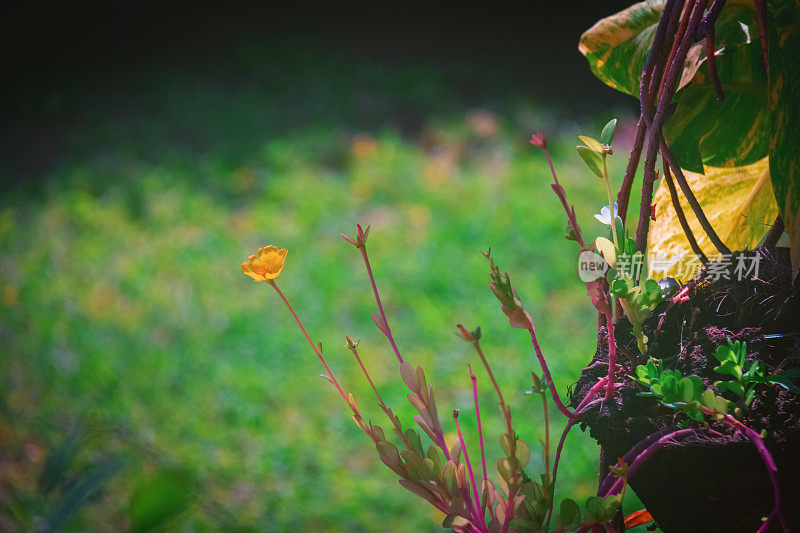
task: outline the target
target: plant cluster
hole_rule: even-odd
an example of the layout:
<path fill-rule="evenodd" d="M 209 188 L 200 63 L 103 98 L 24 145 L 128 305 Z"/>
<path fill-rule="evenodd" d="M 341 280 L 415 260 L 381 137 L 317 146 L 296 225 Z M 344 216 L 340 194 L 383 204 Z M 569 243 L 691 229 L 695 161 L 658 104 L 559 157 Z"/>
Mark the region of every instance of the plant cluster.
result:
<path fill-rule="evenodd" d="M 567 498 L 556 508 L 553 496 L 564 441 L 571 428 L 600 403 L 615 401 L 617 374 L 615 322 L 624 315 L 630 323 L 641 353 L 648 356 L 648 339 L 641 328 L 645 319 L 662 300 L 681 301 L 683 291 L 673 295 L 648 275 L 646 251 L 651 220 L 656 220 L 653 191 L 658 176 L 655 167 L 658 154 L 662 157 L 664 178 L 678 222 L 694 255 L 705 265 L 710 262 L 691 231 L 672 180 L 674 176 L 709 241 L 721 253 L 731 252 L 708 220 L 685 176 L 691 171 L 703 171 L 710 163 L 734 167 L 768 156 L 776 193 L 789 195 L 775 224 L 781 234 L 784 220 L 796 220 L 795 189 L 786 192 L 787 136 L 772 131 L 772 141 L 765 144 L 761 123 L 754 129 L 727 107 L 715 107 L 709 98 L 745 101 L 760 118 L 762 101 L 739 93 L 739 83 L 765 83 L 760 64 L 768 74 L 766 82 L 777 91 L 798 80 L 786 67 L 787 42 L 798 44 L 785 17 L 797 10 L 785 2 L 776 2 L 768 32 L 765 1 L 757 1 L 752 9 L 720 0 L 668 0 L 664 2 L 643 2 L 604 20 L 584 34 L 580 45 L 596 74 L 609 84 L 640 97 L 641 110 L 634 146 L 616 201 L 607 167 L 616 121 L 608 122 L 597 139 L 582 135 L 578 153 L 591 171 L 603 181 L 609 203 L 594 217 L 610 228 L 609 234 L 587 243 L 553 165 L 544 133 L 535 133 L 529 142 L 543 151 L 552 172 L 552 187 L 567 215 L 567 238 L 576 242 L 583 253 L 600 253 L 610 269 L 587 283 L 587 294 L 598 312 L 608 350 L 608 371 L 571 410 L 562 402 L 537 339 L 534 322 L 507 274 L 499 269 L 489 251 L 483 252 L 489 263 L 490 287 L 512 327 L 527 331 L 543 376 L 533 375 L 532 394 L 542 396 L 547 437 L 543 445 L 544 471 L 537 482 L 526 473 L 532 450 L 514 431 L 511 414 L 480 345 L 480 331 L 458 327 L 458 335 L 473 345 L 497 393 L 506 431 L 499 438 L 504 455 L 496 460 L 497 482 L 490 478 L 485 457 L 475 374 L 467 362 L 477 420 L 481 469 L 473 468 L 460 426 L 458 408 L 452 416 L 458 439 L 448 446 L 432 388 L 422 368 L 405 362 L 392 334 L 371 269 L 366 246 L 369 227 L 344 238 L 360 251 L 378 308 L 372 320 L 387 339 L 398 360 L 400 377 L 409 390 L 408 399 L 417 412 L 413 419 L 432 443 L 426 449 L 418 432 L 405 428 L 381 397 L 358 354 L 356 342 L 346 341 L 374 392 L 401 447 L 391 443 L 382 428 L 364 419 L 353 395 L 346 393 L 329 369 L 320 345 L 314 343 L 275 281 L 283 266 L 287 251 L 267 246 L 241 265 L 245 273 L 272 286 L 284 302 L 327 372 L 324 376 L 345 400 L 357 425 L 374 442 L 380 459 L 400 477 L 400 484 L 446 514 L 442 526 L 465 532 L 550 531 L 552 515 L 556 514 L 555 531 L 586 531 L 597 526 L 609 531 L 648 521 L 646 509 L 623 520 L 619 513 L 628 481 L 646 461 L 667 445 L 700 435 L 721 436 L 709 424 L 725 424 L 751 441 L 762 458 L 774 490 L 774 506 L 759 531 L 777 524 L 788 531 L 777 467 L 760 434 L 743 423 L 739 412 L 753 401 L 755 386 L 774 384 L 793 388 L 791 373 L 766 374 L 760 361 L 746 362 L 746 346 L 735 341 L 716 349 L 717 372 L 733 378 L 715 383 L 716 390 L 705 386 L 701 378 L 665 368 L 652 355 L 630 378 L 648 389 L 643 394 L 685 414 L 688 420 L 676 428 L 665 428 L 642 439 L 612 465 L 602 465 L 597 494 L 581 506 Z M 644 174 L 636 237 L 628 237 L 626 216 L 633 180 L 644 153 Z M 550 469 L 548 394 L 566 422 Z M 742 40 L 736 29 L 748 27 L 745 21 L 757 22 L 759 39 Z M 779 125 L 784 120 L 783 93 L 769 110 Z M 731 143 L 731 131 L 738 132 L 745 124 L 748 146 Z M 676 126 L 699 114 L 705 118 L 682 130 Z M 782 36 L 772 48 L 767 47 L 769 31 Z M 718 53 L 714 38 L 725 38 L 725 54 Z M 789 231 L 796 257 L 797 232 Z M 721 128 L 720 123 L 730 120 L 735 128 Z M 725 395 L 738 397 L 738 406 Z"/>

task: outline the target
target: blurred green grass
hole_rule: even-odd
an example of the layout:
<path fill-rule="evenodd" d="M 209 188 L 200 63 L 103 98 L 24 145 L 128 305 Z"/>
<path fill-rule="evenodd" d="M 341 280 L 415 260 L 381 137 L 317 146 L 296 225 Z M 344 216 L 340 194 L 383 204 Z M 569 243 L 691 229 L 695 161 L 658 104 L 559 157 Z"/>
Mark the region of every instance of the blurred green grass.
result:
<path fill-rule="evenodd" d="M 488 265 L 479 252 L 490 246 L 498 263 L 510 276 L 535 320 L 540 341 L 562 395 L 594 352 L 596 318 L 575 271 L 577 247 L 563 239 L 565 219 L 543 156 L 526 142 L 534 128 L 548 129 L 559 176 L 589 236 L 603 231 L 591 216 L 605 202 L 601 184 L 587 172 L 574 151 L 576 128 L 568 115 L 511 93 L 499 82 L 508 103 L 463 102 L 453 97 L 466 74 L 412 65 L 390 68 L 366 61 L 314 56 L 292 48 L 260 50 L 242 47 L 232 63 L 149 67 L 108 82 L 108 93 L 91 96 L 59 127 L 64 139 L 56 159 L 41 175 L 18 176 L 33 183 L 3 195 L 0 212 L 0 331 L 4 348 L 0 363 L 4 448 L 15 451 L 17 469 L 35 472 L 41 460 L 27 445 L 48 449 L 77 424 L 92 433 L 83 455 L 91 458 L 112 449 L 127 451 L 135 460 L 73 524 L 74 530 L 122 526 L 131 492 L 158 464 L 179 464 L 192 470 L 200 480 L 196 504 L 173 523 L 182 530 L 351 531 L 439 531 L 441 517 L 396 483 L 331 387 L 318 376 L 322 368 L 272 291 L 242 275 L 238 264 L 258 247 L 273 243 L 290 250 L 279 282 L 315 339 L 321 339 L 333 371 L 357 398 L 366 416 L 385 425 L 369 389 L 343 344 L 345 334 L 362 340 L 361 353 L 385 399 L 408 424 L 412 416 L 392 353 L 370 320 L 374 304 L 359 255 L 338 234 L 353 232 L 355 223 L 372 225 L 368 247 L 382 298 L 404 358 L 424 367 L 437 392 L 441 414 L 460 407 L 471 453 L 476 454 L 474 415 L 465 362 L 475 356 L 454 334 L 456 324 L 483 328 L 484 348 L 513 411 L 519 435 L 533 445 L 543 437 L 541 406 L 524 394 L 537 363 L 524 333 L 509 327 L 488 287 Z M 559 478 L 558 497 L 591 495 L 596 482 L 597 447 L 578 430 L 569 437 Z M 476 370 L 489 457 L 498 456 L 501 423 L 488 380 L 480 367 Z M 595 132 L 608 115 L 582 123 L 581 132 Z M 622 176 L 623 155 L 612 158 L 615 176 Z M 564 424 L 554 415 L 554 441 Z M 529 472 L 542 468 L 538 455 Z"/>

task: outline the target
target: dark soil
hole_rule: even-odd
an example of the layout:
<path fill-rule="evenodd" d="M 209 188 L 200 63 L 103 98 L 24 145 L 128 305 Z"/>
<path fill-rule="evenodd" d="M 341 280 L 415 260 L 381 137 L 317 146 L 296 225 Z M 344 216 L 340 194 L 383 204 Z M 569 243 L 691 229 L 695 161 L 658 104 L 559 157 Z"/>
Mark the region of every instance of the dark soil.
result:
<path fill-rule="evenodd" d="M 797 289 L 792 289 L 788 250 L 784 248 L 771 248 L 752 252 L 761 256 L 758 278 L 742 280 L 694 281 L 689 284 L 688 302 L 667 300 L 658 306 L 644 324 L 643 329 L 650 339 L 650 353 L 664 360 L 664 367 L 700 376 L 708 387 L 725 377 L 712 370 L 717 363 L 713 356 L 717 346 L 726 343 L 728 338 L 747 342 L 748 360 L 759 359 L 765 363 L 768 374 L 783 369 L 800 367 L 800 300 Z M 724 438 L 699 437 L 663 448 L 629 482 L 664 532 L 755 532 L 773 505 L 773 490 L 763 462 L 751 443 L 725 425 L 713 422 L 712 429 L 724 434 Z M 666 427 L 675 427 L 685 416 L 637 394 L 644 389 L 627 378 L 638 364 L 644 362 L 630 333 L 630 325 L 624 316 L 616 322 L 615 335 L 620 347 L 618 374 L 621 385 L 612 404 L 607 403 L 585 414 L 583 429 L 588 426 L 591 435 L 603 448 L 611 464 L 645 436 Z M 765 443 L 774 456 L 779 469 L 786 510 L 793 531 L 800 530 L 800 397 L 780 387 L 766 386 L 760 388 L 749 410 L 744 413 L 742 421 L 756 431 L 767 430 Z M 573 388 L 571 402 L 574 407 L 598 379 L 607 373 L 607 330 L 603 327 L 599 331 L 597 352 Z"/>

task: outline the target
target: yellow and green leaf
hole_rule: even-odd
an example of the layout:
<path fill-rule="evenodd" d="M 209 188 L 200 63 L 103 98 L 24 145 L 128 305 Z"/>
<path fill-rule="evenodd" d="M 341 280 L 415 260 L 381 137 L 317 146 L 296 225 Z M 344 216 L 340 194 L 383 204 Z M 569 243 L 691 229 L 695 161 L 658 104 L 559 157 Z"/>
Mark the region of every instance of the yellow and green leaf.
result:
<path fill-rule="evenodd" d="M 625 10 L 600 20 L 582 35 L 579 44 L 579 50 L 587 59 L 593 73 L 602 81 L 613 88 L 639 98 L 639 81 L 651 47 L 665 2 L 661 0 L 647 0 L 631 6 Z M 704 58 L 702 44 L 695 44 L 691 49 L 685 62 L 679 86 L 684 86 L 692 79 L 700 63 Z"/>
<path fill-rule="evenodd" d="M 729 168 L 705 167 L 705 174 L 684 171 L 687 181 L 712 225 L 728 248 L 735 251 L 755 247 L 768 230 L 778 212 L 770 179 L 768 157 L 750 165 Z M 693 253 L 679 222 L 666 184 L 661 182 L 654 197 L 656 208 L 656 220 L 651 223 L 648 252 L 648 263 L 651 277 L 658 278 L 668 276 L 687 282 L 687 272 Z M 678 191 L 680 203 L 699 246 L 710 259 L 718 253 L 704 232 L 679 188 Z M 673 260 L 683 255 L 684 260 L 664 270 L 660 259 Z"/>

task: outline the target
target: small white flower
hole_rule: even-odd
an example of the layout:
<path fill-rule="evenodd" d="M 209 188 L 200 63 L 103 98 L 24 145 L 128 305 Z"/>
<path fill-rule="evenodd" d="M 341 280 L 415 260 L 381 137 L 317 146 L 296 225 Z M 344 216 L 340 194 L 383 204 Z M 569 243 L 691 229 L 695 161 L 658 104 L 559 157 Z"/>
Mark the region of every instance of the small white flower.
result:
<path fill-rule="evenodd" d="M 600 213 L 594 215 L 594 218 L 598 220 L 602 224 L 611 226 L 616 218 L 618 214 L 618 207 L 617 202 L 614 202 L 614 212 L 612 217 L 608 206 L 603 206 Z"/>

